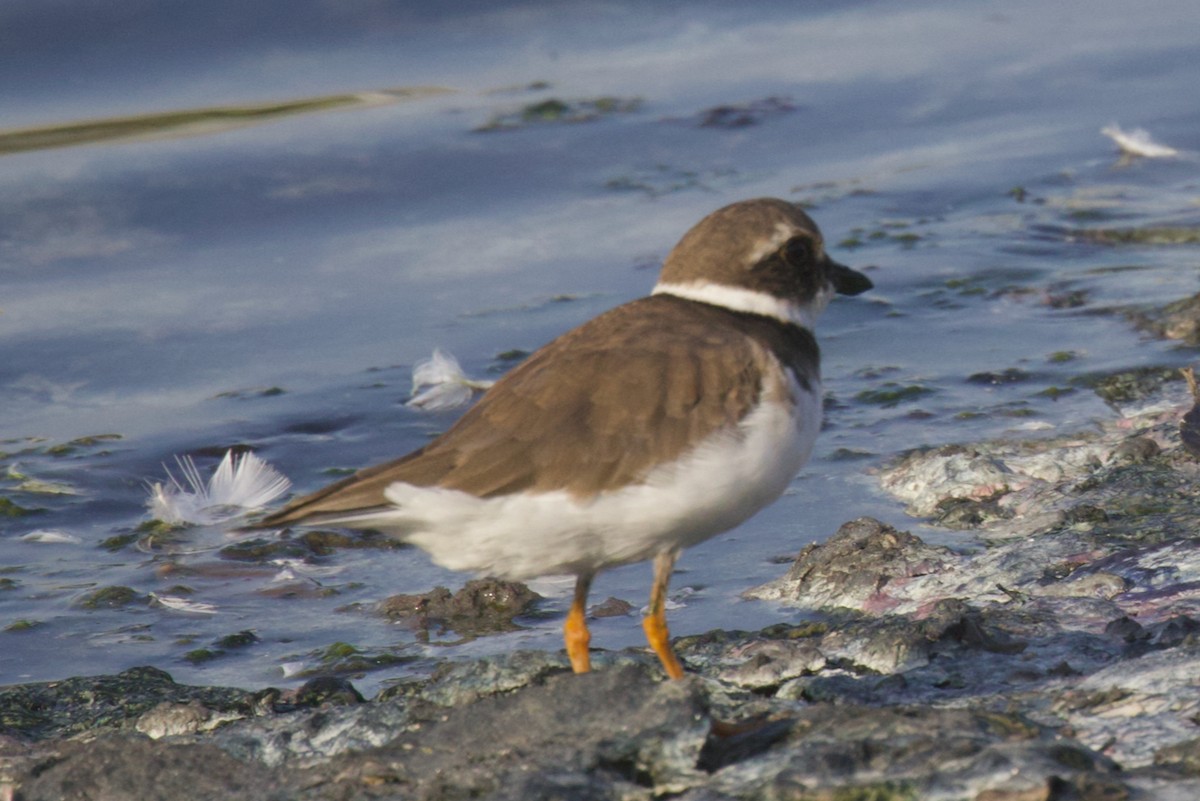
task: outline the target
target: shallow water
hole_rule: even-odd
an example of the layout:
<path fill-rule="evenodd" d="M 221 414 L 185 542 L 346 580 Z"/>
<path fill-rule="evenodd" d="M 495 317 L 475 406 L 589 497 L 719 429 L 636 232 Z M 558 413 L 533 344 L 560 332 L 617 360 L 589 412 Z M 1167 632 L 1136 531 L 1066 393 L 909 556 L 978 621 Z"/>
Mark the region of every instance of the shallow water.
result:
<path fill-rule="evenodd" d="M 527 647 L 557 648 L 569 581 L 538 582 L 549 599 L 521 631 L 461 643 L 449 632 L 430 645 L 370 614 L 368 605 L 389 595 L 463 583 L 414 550 L 343 549 L 292 567 L 219 558 L 230 538 L 218 529 L 190 529 L 174 540 L 99 547 L 145 521 L 146 481 L 162 480 L 174 454 L 192 453 L 207 470 L 229 445 L 251 446 L 306 491 L 330 480 L 329 470 L 358 467 L 408 452 L 454 419 L 405 408 L 412 363 L 442 346 L 478 378 L 505 370 L 504 351 L 532 349 L 597 312 L 649 291 L 659 260 L 694 221 L 729 201 L 766 194 L 808 202 L 840 261 L 871 266 L 875 292 L 834 303 L 820 323 L 829 413 L 814 457 L 782 500 L 745 525 L 684 554 L 672 632 L 758 627 L 796 615 L 737 595 L 785 570 L 775 561 L 863 513 L 925 532 L 875 486 L 870 468 L 907 447 L 1080 426 L 1114 413 L 1071 379 L 1090 372 L 1189 361 L 1193 353 L 1137 335 L 1114 307 L 1162 303 L 1196 292 L 1197 246 L 1101 245 L 1074 235 L 1079 228 L 1199 224 L 1196 4 L 1184 0 L 1136 8 L 1123 3 L 815 3 L 731 8 L 715 3 L 458 4 L 455 11 L 376 4 L 233 3 L 154 11 L 128 0 L 79 16 L 66 4 L 13 2 L 0 9 L 3 126 L 50 129 L 0 139 L 0 470 L 0 497 L 40 513 L 0 520 L 0 684 L 158 665 L 182 681 L 252 686 L 291 684 L 336 641 L 399 662 L 354 679 L 367 692 L 436 658 Z M 1115 121 L 1184 151 L 1178 159 L 1122 161 L 1099 127 Z M 600 576 L 592 595 L 644 602 L 650 568 L 639 564 Z M 642 642 L 636 616 L 595 621 L 593 645 L 614 649 Z M 142 599 L 114 609 L 82 610 L 79 598 L 106 586 L 130 586 Z M 246 629 L 259 641 L 197 665 L 184 655 Z M 552 99 L 593 120 L 524 121 L 521 110 Z M 215 614 L 184 613 L 144 601 L 151 591 L 211 605 Z M 27 479 L 64 485 L 70 494 L 28 493 Z M 1022 380 L 997 383 L 969 376 L 1013 368 Z M 60 543 L 21 539 L 37 530 L 56 532 Z M 381 96 L 384 90 L 418 87 L 447 90 Z M 68 128 L 98 118 L 120 124 Z M 317 98 L 302 109 L 274 104 Z"/>

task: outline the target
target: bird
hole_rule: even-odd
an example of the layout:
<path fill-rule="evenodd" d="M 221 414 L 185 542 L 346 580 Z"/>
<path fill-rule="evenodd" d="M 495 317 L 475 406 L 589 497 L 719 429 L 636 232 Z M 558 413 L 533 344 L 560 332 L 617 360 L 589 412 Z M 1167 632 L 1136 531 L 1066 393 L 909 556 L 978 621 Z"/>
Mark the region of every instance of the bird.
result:
<path fill-rule="evenodd" d="M 642 624 L 647 640 L 669 678 L 681 679 L 685 672 L 671 644 L 665 613 L 670 578 L 680 551 L 733 528 L 776 500 L 808 459 L 821 426 L 823 400 L 814 323 L 835 294 L 856 295 L 873 288 L 869 277 L 830 258 L 818 227 L 799 205 L 781 199 L 759 198 L 732 203 L 709 214 L 687 231 L 666 258 L 651 294 L 609 310 L 550 341 L 501 378 L 443 434 L 402 458 L 365 469 L 294 501 L 257 522 L 254 527 L 328 526 L 377 530 L 423 549 L 441 567 L 512 580 L 563 574 L 575 576 L 574 597 L 562 628 L 567 655 L 575 673 L 590 671 L 590 634 L 586 621 L 586 603 L 594 576 L 606 569 L 652 559 L 654 579 Z"/>

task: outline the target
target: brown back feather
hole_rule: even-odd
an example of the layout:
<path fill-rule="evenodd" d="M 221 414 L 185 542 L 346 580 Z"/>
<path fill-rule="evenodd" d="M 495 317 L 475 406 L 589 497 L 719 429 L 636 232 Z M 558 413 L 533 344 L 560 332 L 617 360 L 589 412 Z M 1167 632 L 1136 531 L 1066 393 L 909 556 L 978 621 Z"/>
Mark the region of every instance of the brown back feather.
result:
<path fill-rule="evenodd" d="M 261 525 L 278 525 L 326 515 L 386 506 L 385 489 L 395 482 L 455 489 L 486 498 L 522 491 L 545 492 L 563 489 L 578 497 L 587 497 L 637 481 L 661 462 L 679 458 L 693 443 L 736 424 L 752 409 L 762 390 L 761 371 L 776 357 L 794 370 L 817 370 L 817 346 L 810 332 L 769 319 L 659 294 L 620 306 L 554 340 L 504 377 L 448 431 L 423 448 L 393 462 L 373 467 L 296 501 L 262 521 Z"/>

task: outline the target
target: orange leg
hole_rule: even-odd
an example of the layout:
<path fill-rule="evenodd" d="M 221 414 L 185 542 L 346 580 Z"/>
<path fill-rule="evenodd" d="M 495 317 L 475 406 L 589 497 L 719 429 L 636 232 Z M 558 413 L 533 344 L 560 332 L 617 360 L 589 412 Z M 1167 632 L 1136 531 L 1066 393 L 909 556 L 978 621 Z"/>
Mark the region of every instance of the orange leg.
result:
<path fill-rule="evenodd" d="M 593 576 L 581 573 L 577 578 L 573 602 L 564 625 L 564 637 L 567 653 L 575 673 L 590 672 L 590 658 L 589 653 L 590 635 L 586 622 L 586 604 L 591 582 Z"/>
<path fill-rule="evenodd" d="M 668 676 L 672 679 L 680 679 L 685 675 L 681 664 L 671 648 L 665 612 L 666 595 L 674 563 L 678 555 L 678 551 L 665 551 L 658 554 L 654 561 L 654 579 L 648 612 L 643 621 L 643 625 L 649 644 L 658 656 Z"/>

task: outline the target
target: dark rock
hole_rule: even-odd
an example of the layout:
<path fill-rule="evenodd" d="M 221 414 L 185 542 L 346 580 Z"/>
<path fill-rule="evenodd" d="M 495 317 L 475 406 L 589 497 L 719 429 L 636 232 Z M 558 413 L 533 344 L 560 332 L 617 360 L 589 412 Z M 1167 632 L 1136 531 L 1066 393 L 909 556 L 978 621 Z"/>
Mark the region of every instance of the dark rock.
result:
<path fill-rule="evenodd" d="M 455 594 L 442 586 L 424 594 L 391 596 L 380 604 L 379 611 L 388 618 L 409 621 L 419 629 L 445 628 L 466 636 L 474 636 L 515 630 L 519 628 L 512 619 L 527 612 L 543 598 L 523 584 L 488 578 L 469 581 Z"/>
<path fill-rule="evenodd" d="M 1177 368 L 1166 366 L 1149 366 L 1111 374 L 1091 374 L 1080 377 L 1072 382 L 1089 388 L 1107 402 L 1113 404 L 1122 404 L 1143 400 L 1157 392 L 1167 383 L 1182 380 Z"/>
<path fill-rule="evenodd" d="M 322 676 L 310 680 L 295 691 L 291 698 L 292 703 L 297 707 L 312 707 L 324 705 L 342 705 L 364 703 L 365 699 L 350 682 L 340 677 L 328 676 Z"/>
<path fill-rule="evenodd" d="M 742 104 L 714 106 L 699 113 L 696 124 L 702 128 L 741 128 L 756 125 L 771 117 L 794 112 L 797 107 L 787 98 L 773 96 Z"/>
<path fill-rule="evenodd" d="M 288 539 L 264 538 L 250 538 L 222 547 L 218 552 L 219 558 L 235 561 L 260 563 L 275 559 L 289 558 L 302 559 L 312 555 L 308 546 L 301 541 Z"/>
<path fill-rule="evenodd" d="M 639 786 L 667 793 L 698 782 L 697 760 L 710 728 L 702 693 L 695 681 L 655 683 L 642 668 L 609 669 L 581 676 L 563 675 L 515 693 L 489 697 L 450 711 L 425 724 L 420 724 L 371 754 L 369 762 L 357 756 L 338 757 L 330 767 L 340 785 L 348 789 L 361 782 L 386 783 L 406 798 L 551 798 L 564 796 L 541 794 L 548 783 L 586 797 L 610 799 Z"/>
<path fill-rule="evenodd" d="M 138 799 L 144 801 L 216 801 L 235 798 L 244 801 L 273 799 L 280 801 L 288 796 L 279 791 L 277 781 L 269 771 L 238 761 L 214 746 L 206 745 L 176 746 L 128 735 L 106 735 L 87 742 L 63 742 L 52 753 L 33 763 L 20 787 L 19 798 L 23 801 L 101 801 L 107 799 Z"/>
<path fill-rule="evenodd" d="M 99 729 L 123 726 L 162 702 L 185 703 L 196 701 L 209 708 L 237 714 L 251 714 L 254 704 L 252 693 L 237 689 L 196 687 L 176 684 L 168 673 L 152 667 L 132 668 L 115 676 L 83 677 L 59 681 L 0 688 L 0 733 L 16 735 L 35 740 L 69 735 Z"/>
<path fill-rule="evenodd" d="M 1151 627 L 1151 640 L 1156 647 L 1169 648 L 1181 645 L 1194 645 L 1200 633 L 1200 622 L 1186 615 L 1177 615 L 1157 625 Z"/>
<path fill-rule="evenodd" d="M 1035 724 L 1018 714 L 988 710 L 985 704 L 938 706 L 933 695 L 921 704 L 865 704 L 845 697 L 798 706 L 789 701 L 732 695 L 726 684 L 695 678 L 660 683 L 652 657 L 637 654 L 638 664 L 602 665 L 596 672 L 576 677 L 544 654 L 527 653 L 447 666 L 438 677 L 414 681 L 385 700 L 245 718 L 208 732 L 203 723 L 213 717 L 201 703 L 162 704 L 154 710 L 158 741 L 110 732 L 86 742 L 59 741 L 34 747 L 0 741 L 0 750 L 18 798 L 285 799 L 312 801 L 379 798 L 578 799 L 646 799 L 666 796 L 705 801 L 739 798 L 984 798 L 1057 797 L 1029 795 L 1039 788 L 1126 790 L 1111 762 L 1065 734 Z M 781 643 L 803 643 L 836 630 L 780 626 L 767 631 Z M 929 636 L 953 629 L 967 607 L 957 602 L 934 611 Z M 874 682 L 880 692 L 908 693 L 926 683 L 899 678 Z M 711 637 L 697 648 L 731 647 L 746 642 L 746 635 Z M 731 724 L 713 720 L 712 708 L 737 715 Z M 1110 701 L 1098 697 L 1081 708 L 1098 709 Z"/>
<path fill-rule="evenodd" d="M 1182 370 L 1181 372 L 1187 383 L 1193 402 L 1191 407 L 1184 415 L 1180 423 L 1180 437 L 1184 449 L 1194 457 L 1200 458 L 1200 387 L 1195 376 L 1193 368 L 1189 367 Z"/>
<path fill-rule="evenodd" d="M 1148 639 L 1152 636 L 1139 623 L 1126 616 L 1113 620 L 1105 626 L 1105 633 L 1111 636 L 1118 637 L 1129 643 Z"/>
<path fill-rule="evenodd" d="M 1185 775 L 1192 776 L 1200 776 L 1200 738 L 1196 738 L 1177 743 L 1159 750 L 1154 754 L 1154 764 L 1160 766 L 1166 766 L 1174 769 Z"/>
<path fill-rule="evenodd" d="M 1069 526 L 1102 523 L 1109 521 L 1109 516 L 1102 508 L 1089 504 L 1079 504 L 1064 511 L 1062 520 L 1064 524 Z"/>
<path fill-rule="evenodd" d="M 938 503 L 934 516 L 935 522 L 948 528 L 957 529 L 965 529 L 978 528 L 992 521 L 1006 519 L 1012 517 L 1012 512 L 1000 506 L 997 500 L 1007 494 L 1007 488 L 983 499 L 954 497 L 944 499 Z"/>
<path fill-rule="evenodd" d="M 223 724 L 244 717 L 238 712 L 222 712 L 210 708 L 195 700 L 184 703 L 169 701 L 163 701 L 144 714 L 138 717 L 134 724 L 134 728 L 152 739 L 210 731 Z"/>
<path fill-rule="evenodd" d="M 1028 372 L 1017 368 L 1008 368 L 998 372 L 988 371 L 975 373 L 967 377 L 968 383 L 996 386 L 1026 381 L 1031 377 Z"/>
<path fill-rule="evenodd" d="M 627 114 L 637 111 L 642 105 L 641 98 L 622 98 L 603 96 L 591 99 L 567 100 L 552 98 L 529 104 L 517 111 L 497 114 L 484 124 L 474 129 L 477 133 L 515 130 L 533 125 L 589 122 L 616 114 Z"/>
<path fill-rule="evenodd" d="M 1157 442 L 1148 437 L 1137 436 L 1124 441 L 1114 450 L 1110 459 L 1114 463 L 1142 463 L 1159 454 L 1161 449 Z"/>
<path fill-rule="evenodd" d="M 986 625 L 982 616 L 975 612 L 968 612 L 945 630 L 944 636 L 958 641 L 969 646 L 977 647 L 989 652 L 1005 654 L 1017 654 L 1025 650 L 1028 643 L 1012 639 L 1003 633 L 991 629 Z"/>
<path fill-rule="evenodd" d="M 260 641 L 254 631 L 244 630 L 233 634 L 227 635 L 217 640 L 215 644 L 220 648 L 227 649 L 237 649 L 247 647 Z"/>
<path fill-rule="evenodd" d="M 635 606 L 627 601 L 613 597 L 609 597 L 604 601 L 589 608 L 588 615 L 594 618 L 619 617 L 628 615 L 635 610 Z"/>
<path fill-rule="evenodd" d="M 1194 347 L 1200 344 L 1200 293 L 1174 302 L 1158 309 L 1145 310 L 1140 309 L 1129 312 L 1129 317 L 1136 327 L 1161 338 L 1179 340 L 1185 344 Z"/>
<path fill-rule="evenodd" d="M 1192 456 L 1200 458 L 1200 403 L 1192 407 L 1184 416 L 1180 424 L 1181 439 L 1185 448 Z"/>
<path fill-rule="evenodd" d="M 791 718 L 779 720 L 758 720 L 732 727 L 714 726 L 699 754 L 696 766 L 701 770 L 711 773 L 762 754 L 791 735 L 795 723 Z"/>
<path fill-rule="evenodd" d="M 78 599 L 75 603 L 78 608 L 89 609 L 113 608 L 136 603 L 148 603 L 148 597 L 140 594 L 131 588 L 123 586 L 110 586 L 95 590 Z"/>
<path fill-rule="evenodd" d="M 374 531 L 339 531 L 318 529 L 301 532 L 297 538 L 313 555 L 320 556 L 326 555 L 337 549 L 351 549 L 368 548 L 393 549 L 405 547 L 399 540 Z"/>

